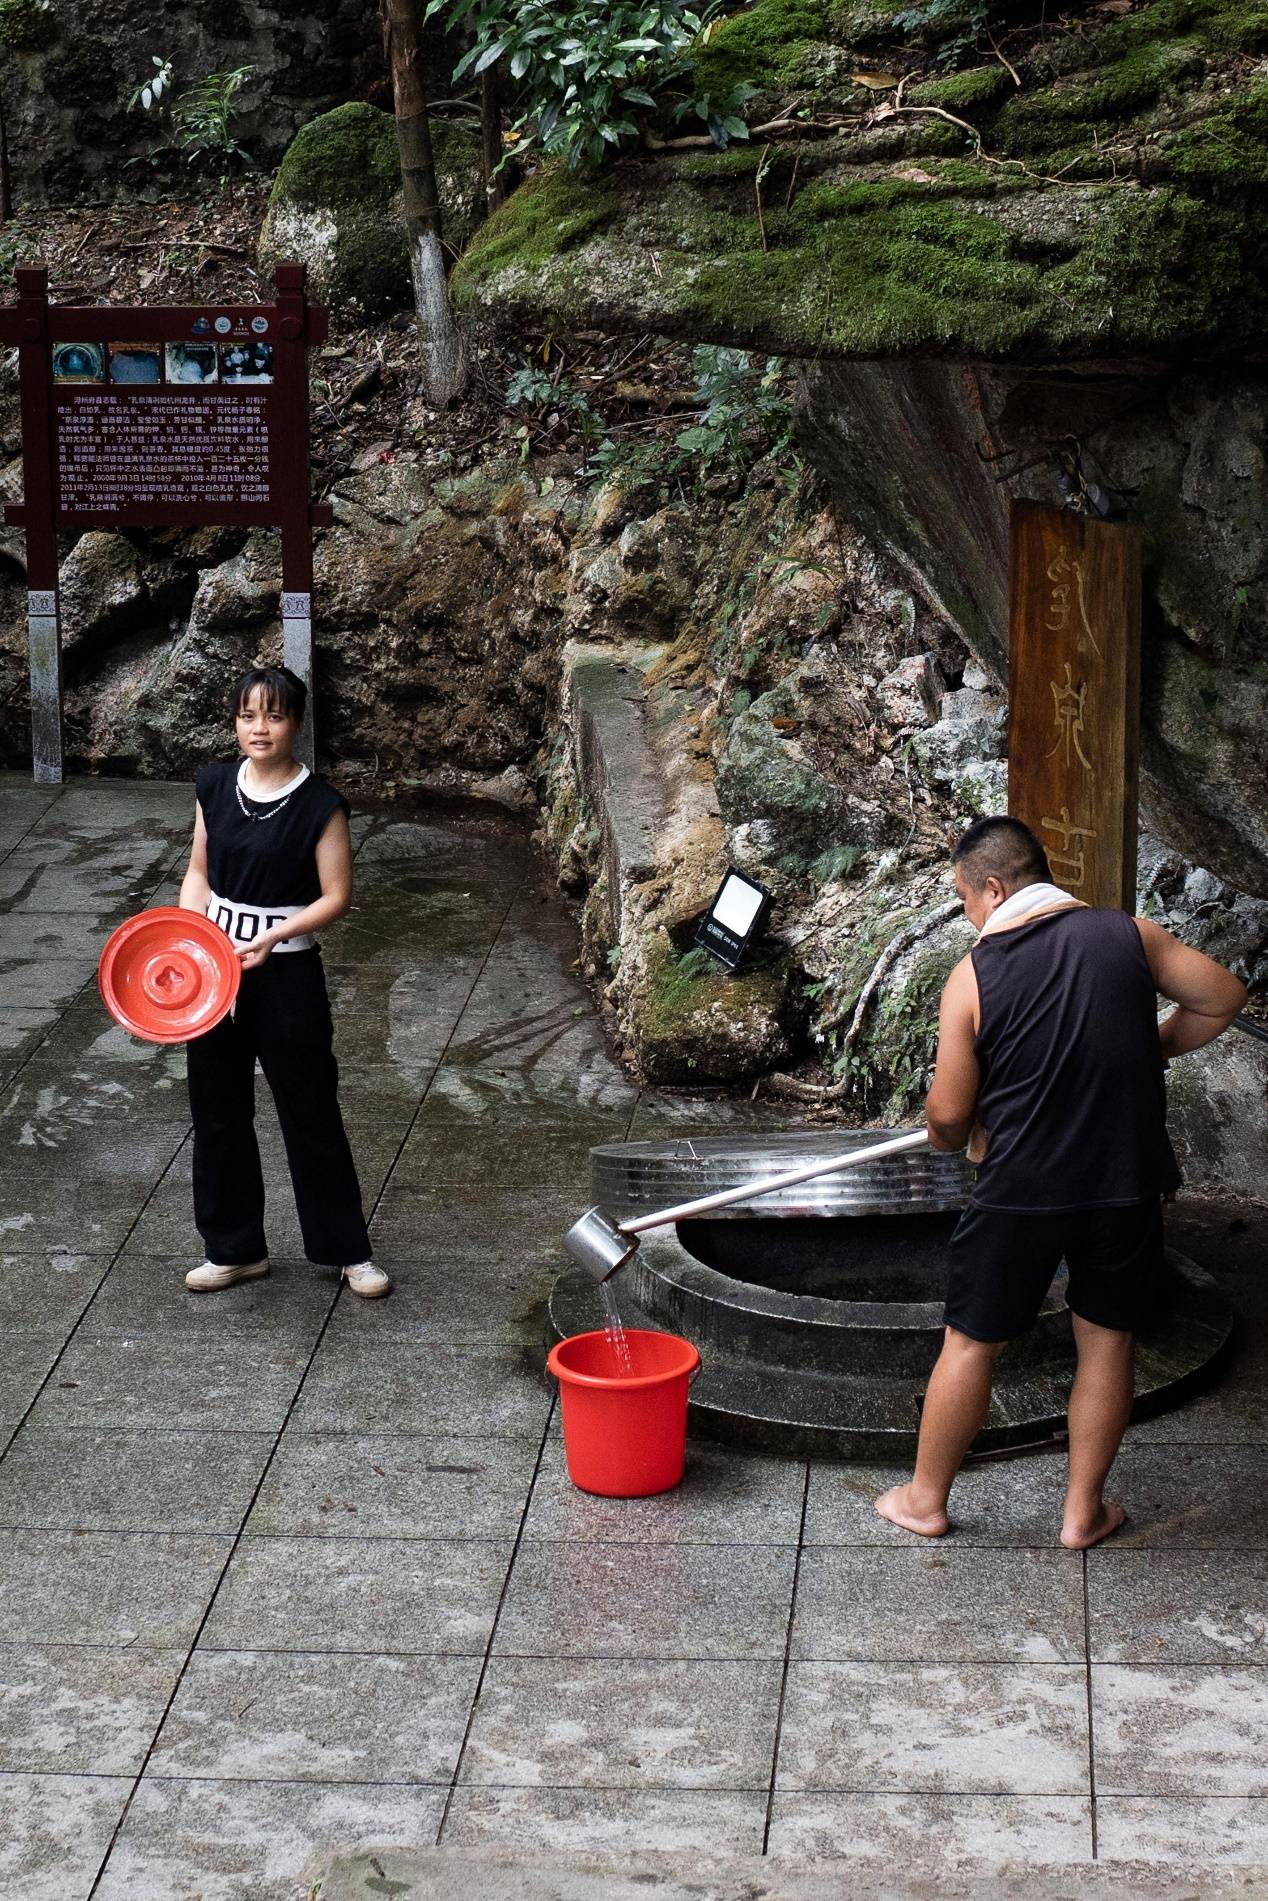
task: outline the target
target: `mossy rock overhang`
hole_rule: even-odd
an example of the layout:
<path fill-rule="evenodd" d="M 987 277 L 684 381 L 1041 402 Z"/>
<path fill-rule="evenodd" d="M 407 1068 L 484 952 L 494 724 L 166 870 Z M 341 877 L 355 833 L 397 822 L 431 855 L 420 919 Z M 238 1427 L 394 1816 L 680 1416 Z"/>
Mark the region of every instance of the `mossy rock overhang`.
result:
<path fill-rule="evenodd" d="M 1021 86 L 995 56 L 957 72 L 940 73 L 936 47 L 886 32 L 882 7 L 835 8 L 818 0 L 761 0 L 726 19 L 701 51 L 701 71 L 719 88 L 748 71 L 763 88 L 763 111 L 776 116 L 785 97 L 811 98 L 816 118 L 847 121 L 828 137 L 773 134 L 725 150 L 645 151 L 591 177 L 549 166 L 516 192 L 476 236 L 454 276 L 458 302 L 505 325 L 634 328 L 804 358 L 927 354 L 1021 362 L 1129 355 L 1218 359 L 1263 357 L 1268 300 L 1268 7 L 1217 0 L 1155 0 L 1120 18 L 1095 9 L 1073 30 L 1040 31 L 1038 6 L 995 7 Z M 861 82 L 906 76 L 901 94 Z"/>

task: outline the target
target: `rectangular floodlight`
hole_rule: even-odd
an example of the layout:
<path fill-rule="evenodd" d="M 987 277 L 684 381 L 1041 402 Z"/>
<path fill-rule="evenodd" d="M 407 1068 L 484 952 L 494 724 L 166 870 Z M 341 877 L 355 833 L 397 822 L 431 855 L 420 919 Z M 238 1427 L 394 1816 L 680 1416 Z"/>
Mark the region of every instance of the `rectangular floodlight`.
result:
<path fill-rule="evenodd" d="M 752 941 L 764 927 L 771 907 L 770 895 L 764 888 L 733 868 L 729 868 L 708 911 L 698 927 L 696 941 L 732 970 L 738 967 Z"/>

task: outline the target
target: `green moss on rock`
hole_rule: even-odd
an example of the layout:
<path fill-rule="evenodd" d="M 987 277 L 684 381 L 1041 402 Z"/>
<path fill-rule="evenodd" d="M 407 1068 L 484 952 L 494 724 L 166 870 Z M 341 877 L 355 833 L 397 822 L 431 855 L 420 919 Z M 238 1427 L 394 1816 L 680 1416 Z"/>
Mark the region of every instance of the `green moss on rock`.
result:
<path fill-rule="evenodd" d="M 832 141 L 630 158 L 593 181 L 549 171 L 511 199 L 474 245 L 461 277 L 461 297 L 516 322 L 544 315 L 561 323 L 625 325 L 804 356 L 955 352 L 991 359 L 1067 357 L 1115 350 L 1236 355 L 1258 347 L 1268 309 L 1268 232 L 1262 199 L 1268 179 L 1268 89 L 1250 61 L 1268 41 L 1268 6 L 1238 7 L 1229 0 L 1162 0 L 1081 31 L 1038 36 L 1018 54 L 1020 90 L 999 62 L 919 80 L 920 43 L 892 34 L 887 68 L 910 73 L 903 114 L 861 123 L 851 61 L 839 57 L 861 30 L 853 12 L 811 0 L 760 0 L 713 28 L 700 52 L 702 82 L 717 90 L 744 76 L 784 97 L 797 93 L 788 73 L 813 50 L 816 73 L 838 72 L 838 95 L 855 122 Z"/>
<path fill-rule="evenodd" d="M 308 264 L 313 296 L 351 312 L 375 317 L 409 305 L 412 296 L 407 245 L 399 209 L 401 183 L 396 130 L 392 115 L 355 101 L 320 116 L 302 128 L 286 152 L 274 182 L 262 244 L 265 259 L 293 255 Z M 445 242 L 456 255 L 469 241 L 483 208 L 477 142 L 473 132 L 438 119 L 432 127 Z"/>
<path fill-rule="evenodd" d="M 754 970 L 727 975 L 702 953 L 679 958 L 664 932 L 648 941 L 643 970 L 630 1001 L 629 1018 L 644 1075 L 655 1084 L 731 1082 L 762 1072 L 787 1057 L 798 1012 L 793 998 L 793 967 L 785 956 Z"/>

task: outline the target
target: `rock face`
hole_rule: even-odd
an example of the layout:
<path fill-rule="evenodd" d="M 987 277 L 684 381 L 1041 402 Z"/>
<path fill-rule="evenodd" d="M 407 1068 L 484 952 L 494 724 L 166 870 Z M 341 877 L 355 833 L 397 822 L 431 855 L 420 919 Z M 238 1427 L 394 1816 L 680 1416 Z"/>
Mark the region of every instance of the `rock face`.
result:
<path fill-rule="evenodd" d="M 135 190 L 137 174 L 121 170 L 129 158 L 143 159 L 156 134 L 146 115 L 124 111 L 128 95 L 151 71 L 151 55 L 172 59 L 178 88 L 217 72 L 248 65 L 254 69 L 235 122 L 240 142 L 261 166 L 276 162 L 299 125 L 371 85 L 382 72 L 381 39 L 375 7 L 366 0 L 318 0 L 301 8 L 236 0 L 163 0 L 143 5 L 137 0 L 6 0 L 0 10 L 0 82 L 18 205 L 115 191 L 124 179 Z M 184 154 L 176 153 L 167 176 L 188 177 Z"/>
<path fill-rule="evenodd" d="M 373 319 L 412 305 L 408 250 L 400 212 L 401 185 L 396 131 L 393 116 L 365 103 L 350 103 L 305 124 L 289 147 L 277 174 L 260 243 L 260 263 L 268 271 L 281 259 L 307 264 L 309 296 L 359 320 Z M 445 241 L 455 256 L 464 248 L 484 210 L 477 134 L 437 118 L 432 128 Z"/>
<path fill-rule="evenodd" d="M 828 478 L 843 514 L 892 555 L 925 599 L 942 610 L 978 657 L 1002 678 L 1007 668 L 1008 499 L 1019 494 L 1063 505 L 1091 487 L 1146 530 L 1142 810 L 1148 825 L 1243 890 L 1268 897 L 1268 759 L 1257 739 L 1268 717 L 1268 492 L 1263 475 L 1268 399 L 1258 378 L 1099 362 L 1068 370 L 902 361 L 898 364 L 818 364 L 806 375 L 801 425 L 808 450 Z M 1078 454 L 1076 476 L 1058 449 Z"/>

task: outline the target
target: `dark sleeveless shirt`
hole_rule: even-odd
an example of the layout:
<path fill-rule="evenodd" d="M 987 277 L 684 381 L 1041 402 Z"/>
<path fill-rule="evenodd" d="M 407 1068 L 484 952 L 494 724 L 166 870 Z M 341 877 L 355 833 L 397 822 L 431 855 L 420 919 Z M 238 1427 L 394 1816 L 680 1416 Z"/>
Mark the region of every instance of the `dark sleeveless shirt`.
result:
<path fill-rule="evenodd" d="M 980 1026 L 975 1046 L 982 1073 L 977 1109 L 989 1142 L 970 1201 L 979 1206 L 1022 1212 L 1062 1211 L 1138 1203 L 1171 1191 L 1180 1179 L 1167 1133 L 1164 1073 L 1158 1038 L 1156 988 L 1137 926 L 1130 916 L 1119 910 L 1088 908 L 1061 912 L 982 938 L 971 954 L 980 996 Z"/>
<path fill-rule="evenodd" d="M 323 778 L 311 773 L 278 810 L 268 803 L 246 799 L 247 810 L 258 815 L 254 820 L 245 814 L 237 796 L 237 777 L 241 761 L 212 763 L 200 769 L 196 777 L 196 795 L 206 823 L 208 880 L 214 894 L 235 903 L 257 906 L 308 905 L 321 897 L 321 887 L 315 854 L 318 841 L 335 810 L 351 810 L 343 796 Z"/>

